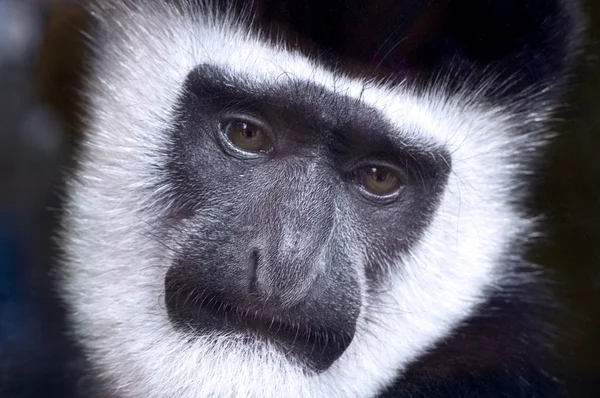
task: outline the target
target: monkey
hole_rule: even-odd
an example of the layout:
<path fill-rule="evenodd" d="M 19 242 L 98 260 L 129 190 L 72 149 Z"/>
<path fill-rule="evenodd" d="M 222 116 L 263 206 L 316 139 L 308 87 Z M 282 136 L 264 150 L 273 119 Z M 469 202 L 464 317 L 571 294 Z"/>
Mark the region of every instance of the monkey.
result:
<path fill-rule="evenodd" d="M 207 1 L 108 1 L 90 7 L 96 23 L 89 42 L 93 55 L 84 92 L 88 106 L 86 126 L 74 169 L 68 176 L 59 239 L 61 252 L 56 286 L 67 310 L 71 334 L 86 361 L 87 380 L 101 397 L 405 397 L 556 396 L 561 388 L 547 315 L 555 309 L 543 270 L 524 258 L 528 243 L 543 237 L 536 218 L 524 206 L 543 148 L 552 137 L 550 123 L 561 102 L 578 52 L 582 21 L 578 4 L 568 0 L 404 2 L 376 2 L 369 6 L 348 1 L 223 3 Z M 433 38 L 421 31 L 436 28 Z"/>

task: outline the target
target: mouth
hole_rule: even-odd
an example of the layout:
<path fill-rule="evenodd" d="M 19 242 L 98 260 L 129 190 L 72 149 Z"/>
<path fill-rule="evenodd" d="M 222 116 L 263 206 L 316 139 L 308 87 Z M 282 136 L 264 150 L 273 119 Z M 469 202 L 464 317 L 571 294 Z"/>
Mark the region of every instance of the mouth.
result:
<path fill-rule="evenodd" d="M 204 336 L 234 334 L 242 334 L 249 345 L 259 342 L 269 342 L 292 362 L 300 363 L 307 370 L 319 373 L 328 369 L 343 353 L 351 343 L 353 335 L 313 321 L 307 314 L 292 308 L 285 312 L 275 313 L 266 306 L 261 307 L 254 304 L 234 302 L 225 298 L 222 294 L 210 293 L 203 293 L 198 289 L 192 288 L 184 281 L 166 277 L 166 304 L 170 319 L 174 326 L 188 333 L 192 332 Z"/>

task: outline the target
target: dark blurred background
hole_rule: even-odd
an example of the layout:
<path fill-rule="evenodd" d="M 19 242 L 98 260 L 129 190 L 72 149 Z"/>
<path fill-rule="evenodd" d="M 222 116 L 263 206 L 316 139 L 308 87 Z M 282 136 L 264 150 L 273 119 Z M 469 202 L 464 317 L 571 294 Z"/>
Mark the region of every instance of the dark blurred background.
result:
<path fill-rule="evenodd" d="M 52 236 L 60 204 L 61 172 L 69 167 L 70 154 L 75 151 L 85 109 L 78 95 L 84 70 L 86 53 L 82 31 L 89 22 L 77 4 L 69 1 L 0 0 L 0 396 L 36 397 L 41 396 L 70 396 L 70 380 L 78 373 L 77 364 L 66 364 L 71 353 L 61 336 L 63 319 L 48 284 L 48 274 L 52 268 Z M 548 215 L 547 239 L 536 246 L 530 255 L 537 262 L 555 272 L 561 284 L 555 290 L 567 311 L 556 319 L 564 335 L 573 336 L 558 348 L 564 356 L 564 364 L 573 376 L 568 382 L 573 396 L 600 396 L 600 41 L 600 1 L 589 0 L 583 3 L 588 22 L 584 55 L 573 79 L 573 89 L 564 104 L 568 105 L 555 126 L 559 136 L 548 150 L 547 160 L 540 171 L 541 183 L 532 187 L 535 191 L 531 210 Z M 411 0 L 394 1 L 394 6 L 415 10 Z"/>

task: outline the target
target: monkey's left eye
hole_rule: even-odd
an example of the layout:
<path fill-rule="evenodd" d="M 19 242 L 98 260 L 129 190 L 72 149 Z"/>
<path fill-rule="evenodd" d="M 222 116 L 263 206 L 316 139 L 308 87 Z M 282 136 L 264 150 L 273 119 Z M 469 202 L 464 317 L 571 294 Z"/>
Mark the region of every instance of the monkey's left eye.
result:
<path fill-rule="evenodd" d="M 367 193 L 376 197 L 389 197 L 398 192 L 402 184 L 402 180 L 395 171 L 387 167 L 379 166 L 365 166 L 354 170 L 352 174 L 352 179 L 360 186 L 361 190 L 366 191 Z"/>
<path fill-rule="evenodd" d="M 250 122 L 239 120 L 228 120 L 221 124 L 221 129 L 227 140 L 232 146 L 241 151 L 256 154 L 269 152 L 272 148 L 272 142 L 268 134 L 259 126 Z"/>

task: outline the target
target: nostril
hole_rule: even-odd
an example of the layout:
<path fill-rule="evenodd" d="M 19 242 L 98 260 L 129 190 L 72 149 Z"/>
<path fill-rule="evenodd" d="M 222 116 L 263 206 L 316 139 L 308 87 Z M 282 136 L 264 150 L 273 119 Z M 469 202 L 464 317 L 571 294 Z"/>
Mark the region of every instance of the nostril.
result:
<path fill-rule="evenodd" d="M 258 264 L 260 260 L 260 255 L 258 249 L 253 249 L 251 253 L 249 268 L 248 266 L 249 273 L 248 282 L 249 280 L 248 290 L 251 295 L 258 295 L 257 276 Z"/>

